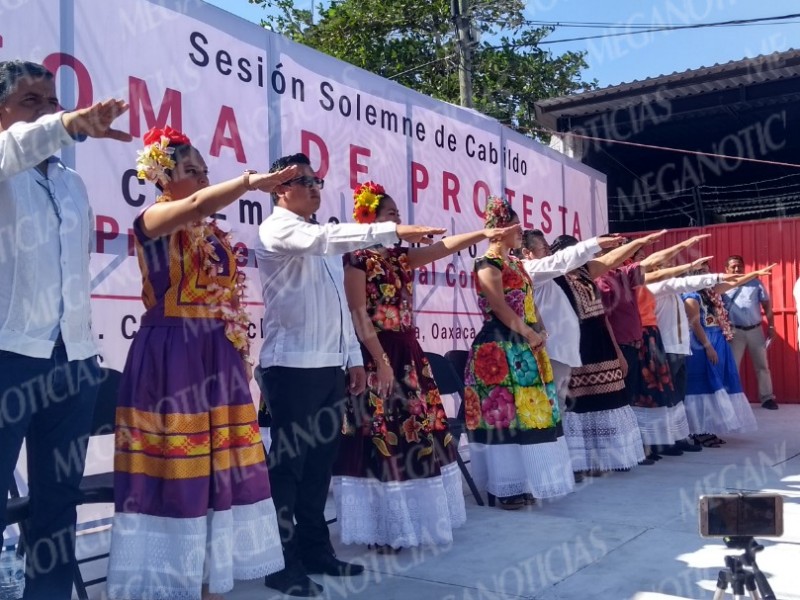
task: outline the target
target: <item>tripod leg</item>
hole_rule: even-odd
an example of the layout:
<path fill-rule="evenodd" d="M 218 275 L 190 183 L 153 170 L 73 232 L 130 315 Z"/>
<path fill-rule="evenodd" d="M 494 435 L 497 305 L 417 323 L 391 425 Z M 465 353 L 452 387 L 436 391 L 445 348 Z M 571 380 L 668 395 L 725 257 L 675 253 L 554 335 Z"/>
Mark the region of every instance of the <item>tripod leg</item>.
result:
<path fill-rule="evenodd" d="M 753 600 L 761 600 L 761 596 L 757 587 L 755 577 L 752 573 L 748 573 L 748 576 L 745 583 L 748 592 Z"/>
<path fill-rule="evenodd" d="M 728 573 L 724 570 L 719 571 L 715 593 L 712 600 L 724 600 L 726 590 L 728 585 Z"/>

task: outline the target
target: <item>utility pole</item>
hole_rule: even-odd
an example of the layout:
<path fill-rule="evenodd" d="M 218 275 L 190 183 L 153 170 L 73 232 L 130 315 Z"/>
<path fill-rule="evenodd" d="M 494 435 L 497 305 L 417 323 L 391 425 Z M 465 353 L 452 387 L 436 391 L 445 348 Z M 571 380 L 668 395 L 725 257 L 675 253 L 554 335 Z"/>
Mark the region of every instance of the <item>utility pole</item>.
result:
<path fill-rule="evenodd" d="M 459 54 L 459 74 L 460 104 L 465 107 L 472 108 L 472 64 L 471 55 L 472 49 L 471 20 L 469 14 L 469 0 L 451 0 L 451 12 L 458 36 Z"/>

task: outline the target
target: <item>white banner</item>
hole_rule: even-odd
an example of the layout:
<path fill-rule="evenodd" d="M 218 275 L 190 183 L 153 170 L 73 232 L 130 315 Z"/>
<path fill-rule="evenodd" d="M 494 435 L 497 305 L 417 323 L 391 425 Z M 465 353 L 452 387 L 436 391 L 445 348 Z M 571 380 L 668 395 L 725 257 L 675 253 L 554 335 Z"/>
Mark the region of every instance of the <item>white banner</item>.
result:
<path fill-rule="evenodd" d="M 607 230 L 605 176 L 477 113 L 434 100 L 271 33 L 198 0 L 31 0 L 0 4 L 0 60 L 23 59 L 44 63 L 55 73 L 61 104 L 69 109 L 113 96 L 127 99 L 132 109 L 117 125 L 138 138 L 152 126 L 170 126 L 185 132 L 206 158 L 213 182 L 236 176 L 246 168 L 265 170 L 279 155 L 305 151 L 326 183 L 318 220 L 352 221 L 352 188 L 369 179 L 382 183 L 397 202 L 405 222 L 444 226 L 453 234 L 480 228 L 487 195 L 506 193 L 525 227 L 542 229 L 549 239 L 566 232 L 582 239 Z M 136 214 L 155 199 L 155 188 L 137 181 L 133 167 L 141 142 L 127 144 L 92 140 L 65 151 L 62 159 L 75 166 L 86 182 L 96 217 L 96 251 L 92 259 L 93 326 L 107 367 L 121 370 L 142 313 L 140 278 L 129 229 Z M 485 249 L 485 243 L 418 271 L 415 290 L 418 337 L 424 349 L 438 352 L 469 347 L 482 322 L 476 304 L 472 263 Z M 252 193 L 224 210 L 219 219 L 246 251 L 254 353 L 260 348 L 262 306 L 252 250 L 259 222 L 270 213 L 270 196 Z M 109 467 L 90 464 L 89 471 Z M 101 462 L 111 460 L 108 450 Z"/>

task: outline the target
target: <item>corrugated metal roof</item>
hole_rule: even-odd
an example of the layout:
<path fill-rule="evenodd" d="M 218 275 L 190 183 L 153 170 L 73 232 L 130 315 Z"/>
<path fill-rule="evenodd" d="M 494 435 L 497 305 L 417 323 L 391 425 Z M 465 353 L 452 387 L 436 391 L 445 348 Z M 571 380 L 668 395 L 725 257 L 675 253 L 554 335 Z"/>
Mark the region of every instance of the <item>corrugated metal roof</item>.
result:
<path fill-rule="evenodd" d="M 552 121 L 559 116 L 591 114 L 622 106 L 686 97 L 784 79 L 800 77 L 800 50 L 792 49 L 786 51 L 718 64 L 630 82 L 568 96 L 541 100 L 535 103 L 537 118 Z"/>

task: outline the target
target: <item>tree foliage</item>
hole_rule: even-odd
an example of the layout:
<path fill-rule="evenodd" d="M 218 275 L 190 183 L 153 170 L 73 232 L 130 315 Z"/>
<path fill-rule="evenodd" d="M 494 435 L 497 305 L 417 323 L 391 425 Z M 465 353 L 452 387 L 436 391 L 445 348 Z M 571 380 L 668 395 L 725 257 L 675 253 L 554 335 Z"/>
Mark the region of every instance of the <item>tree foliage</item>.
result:
<path fill-rule="evenodd" d="M 459 103 L 458 40 L 449 0 L 331 0 L 314 11 L 296 8 L 293 0 L 248 0 L 253 4 L 269 8 L 262 23 L 265 27 L 318 50 L 438 99 L 453 103 Z M 552 32 L 552 27 L 530 27 L 524 16 L 524 2 L 517 0 L 471 0 L 469 15 L 473 29 L 473 100 L 474 108 L 523 133 L 535 133 L 534 102 L 540 99 L 559 96 L 596 87 L 595 82 L 582 81 L 581 72 L 586 66 L 583 52 L 568 52 L 556 55 L 540 47 L 539 42 Z"/>

